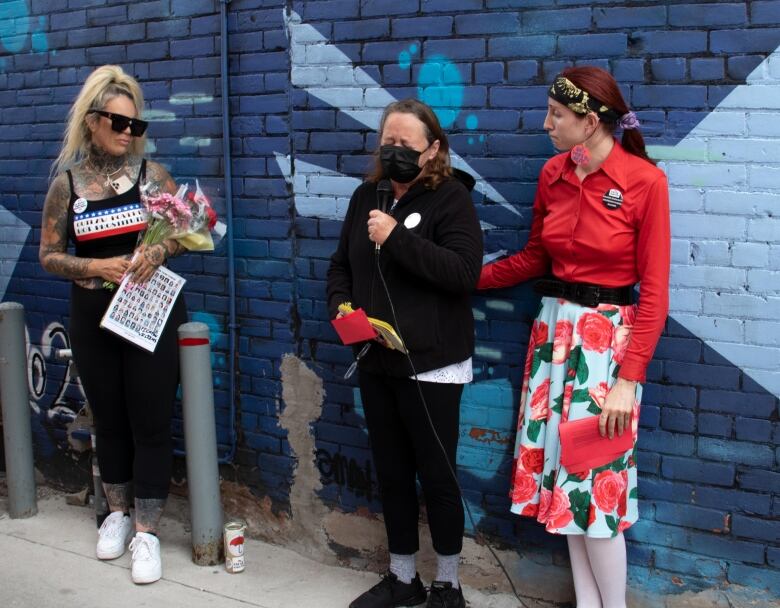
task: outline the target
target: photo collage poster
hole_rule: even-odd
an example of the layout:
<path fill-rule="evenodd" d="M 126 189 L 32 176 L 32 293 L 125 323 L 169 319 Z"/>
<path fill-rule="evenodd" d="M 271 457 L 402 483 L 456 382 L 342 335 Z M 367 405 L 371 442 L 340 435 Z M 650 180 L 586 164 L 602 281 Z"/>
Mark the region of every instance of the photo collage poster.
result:
<path fill-rule="evenodd" d="M 124 279 L 117 289 L 100 323 L 100 327 L 112 332 L 124 339 L 150 352 L 154 352 L 176 300 L 186 280 L 182 277 L 161 265 L 144 285 L 132 283 L 129 276 Z"/>

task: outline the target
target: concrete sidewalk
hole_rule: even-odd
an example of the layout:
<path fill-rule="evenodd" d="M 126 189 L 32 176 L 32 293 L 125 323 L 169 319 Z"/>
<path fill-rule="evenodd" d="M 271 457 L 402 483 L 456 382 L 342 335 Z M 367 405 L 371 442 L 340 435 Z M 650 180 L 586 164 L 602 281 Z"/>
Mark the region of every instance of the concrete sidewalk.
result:
<path fill-rule="evenodd" d="M 163 519 L 160 532 L 163 562 L 163 579 L 152 585 L 136 586 L 131 581 L 129 551 L 117 560 L 102 562 L 95 558 L 96 529 L 93 511 L 89 508 L 66 505 L 64 496 L 55 494 L 38 502 L 39 512 L 33 519 L 11 520 L 0 505 L 0 606 L 6 608 L 111 606 L 115 608 L 144 606 L 197 608 L 209 606 L 233 607 L 252 606 L 267 608 L 344 608 L 357 595 L 377 580 L 377 575 L 340 568 L 324 566 L 285 549 L 249 539 L 246 546 L 247 566 L 245 573 L 228 574 L 223 566 L 201 567 L 192 564 L 190 538 L 183 524 L 168 517 Z"/>
<path fill-rule="evenodd" d="M 92 508 L 67 505 L 63 494 L 46 491 L 38 501 L 39 514 L 32 518 L 12 520 L 8 516 L 4 498 L 0 496 L 0 604 L 3 608 L 106 607 L 118 608 L 143 606 L 200 608 L 205 606 L 276 608 L 346 608 L 351 600 L 379 580 L 376 574 L 323 565 L 281 547 L 250 539 L 246 540 L 247 568 L 242 574 L 228 574 L 223 566 L 201 567 L 192 564 L 189 532 L 181 521 L 167 516 L 162 519 L 160 533 L 163 562 L 163 579 L 151 585 L 137 586 L 130 581 L 130 552 L 115 560 L 102 562 L 95 558 L 96 529 Z M 506 596 L 486 596 L 475 590 L 463 589 L 472 607 L 509 608 L 518 605 L 515 600 Z"/>
<path fill-rule="evenodd" d="M 377 574 L 321 564 L 282 547 L 246 538 L 247 569 L 241 574 L 228 574 L 222 566 L 202 567 L 192 564 L 186 500 L 171 495 L 160 528 L 164 578 L 153 585 L 138 586 L 131 583 L 129 552 L 114 561 L 100 562 L 94 554 L 97 535 L 93 508 L 67 505 L 65 495 L 44 486 L 38 486 L 38 514 L 33 518 L 13 520 L 8 516 L 5 496 L 0 491 L 0 608 L 125 608 L 146 606 L 156 608 L 246 607 L 271 608 L 346 608 L 351 600 L 379 580 Z M 631 585 L 628 604 L 633 608 L 766 608 L 778 606 L 762 593 L 735 586 L 670 596 L 646 595 Z M 506 594 L 488 594 L 464 585 L 464 593 L 470 608 L 515 608 L 520 605 L 515 598 Z M 550 608 L 561 604 L 525 598 L 527 608 Z"/>

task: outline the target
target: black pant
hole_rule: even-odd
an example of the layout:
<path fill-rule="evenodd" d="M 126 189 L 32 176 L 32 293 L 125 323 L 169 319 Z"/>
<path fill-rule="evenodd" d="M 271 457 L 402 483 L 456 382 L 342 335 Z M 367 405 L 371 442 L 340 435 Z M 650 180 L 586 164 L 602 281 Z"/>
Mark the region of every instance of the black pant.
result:
<path fill-rule="evenodd" d="M 114 484 L 134 481 L 135 496 L 139 498 L 167 498 L 171 476 L 172 458 L 171 417 L 179 380 L 179 367 L 177 327 L 187 321 L 183 297 L 179 297 L 153 354 L 127 342 L 100 328 L 99 323 L 113 295 L 105 290 L 90 290 L 74 285 L 71 291 L 71 317 L 69 329 L 74 361 L 95 419 L 98 460 L 102 481 Z"/>
<path fill-rule="evenodd" d="M 390 553 L 409 555 L 419 550 L 418 525 L 419 514 L 416 481 L 418 474 L 422 486 L 434 550 L 441 555 L 460 554 L 464 529 L 464 513 L 459 489 L 447 465 L 447 459 L 454 471 L 459 430 L 459 408 L 463 386 L 459 384 L 420 383 L 435 429 L 446 451 L 446 458 L 433 433 L 413 379 L 397 378 L 360 371 L 359 385 L 379 484 Z"/>

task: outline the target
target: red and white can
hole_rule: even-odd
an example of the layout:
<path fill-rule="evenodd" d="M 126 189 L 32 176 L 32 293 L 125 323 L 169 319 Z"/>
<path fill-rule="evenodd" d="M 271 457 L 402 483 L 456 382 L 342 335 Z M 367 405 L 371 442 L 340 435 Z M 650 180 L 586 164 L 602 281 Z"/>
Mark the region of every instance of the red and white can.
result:
<path fill-rule="evenodd" d="M 246 524 L 242 521 L 238 520 L 234 520 L 224 524 L 224 532 L 225 564 L 226 570 L 230 573 L 236 573 L 241 572 L 245 569 L 244 546 L 244 540 L 246 528 Z"/>

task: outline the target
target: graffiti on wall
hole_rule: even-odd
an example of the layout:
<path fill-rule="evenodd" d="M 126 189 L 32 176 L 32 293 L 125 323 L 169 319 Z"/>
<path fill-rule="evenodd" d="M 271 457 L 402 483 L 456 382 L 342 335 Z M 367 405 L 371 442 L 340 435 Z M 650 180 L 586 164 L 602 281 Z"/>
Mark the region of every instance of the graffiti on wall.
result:
<path fill-rule="evenodd" d="M 368 458 L 361 464 L 354 458 L 345 456 L 341 452 L 331 453 L 327 449 L 321 448 L 315 452 L 315 461 L 320 474 L 323 485 L 335 484 L 349 491 L 371 503 L 377 495 L 376 483 L 372 475 L 372 461 Z"/>
<path fill-rule="evenodd" d="M 36 439 L 35 444 L 40 456 L 48 458 L 62 450 L 73 449 L 81 453 L 90 447 L 89 425 L 84 408 L 86 397 L 74 365 L 67 354 L 71 347 L 69 337 L 64 326 L 58 322 L 51 322 L 41 333 L 39 340 L 32 341 L 29 329 L 26 329 L 27 357 L 27 375 L 30 404 L 33 414 L 33 431 Z"/>

